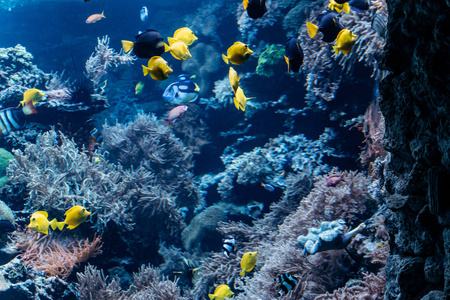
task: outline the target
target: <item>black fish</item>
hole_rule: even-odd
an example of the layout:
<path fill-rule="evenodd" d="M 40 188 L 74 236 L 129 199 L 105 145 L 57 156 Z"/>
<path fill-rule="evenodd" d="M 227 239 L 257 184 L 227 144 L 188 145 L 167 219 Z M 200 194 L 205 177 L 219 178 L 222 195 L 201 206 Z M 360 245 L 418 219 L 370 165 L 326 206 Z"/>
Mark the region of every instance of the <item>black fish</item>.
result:
<path fill-rule="evenodd" d="M 348 2 L 352 10 L 357 11 L 355 12 L 363 13 L 369 9 L 370 5 L 370 0 L 351 0 Z"/>
<path fill-rule="evenodd" d="M 274 280 L 281 284 L 280 288 L 282 289 L 278 293 L 281 297 L 283 294 L 287 294 L 290 291 L 297 285 L 298 281 L 299 280 L 295 277 L 287 273 L 283 274 L 281 274 Z"/>
<path fill-rule="evenodd" d="M 299 42 L 299 40 L 293 37 L 290 37 L 287 42 L 285 46 L 285 55 L 284 57 L 286 62 L 288 66 L 288 72 L 292 70 L 294 72 L 299 72 L 300 66 L 302 65 L 304 57 L 304 54 Z"/>
<path fill-rule="evenodd" d="M 228 237 L 224 239 L 223 244 L 224 255 L 228 258 L 231 256 L 229 255 L 235 251 L 235 241 L 234 237 Z"/>
<path fill-rule="evenodd" d="M 349 1 L 347 0 L 333 0 L 338 4 L 343 4 Z"/>
<path fill-rule="evenodd" d="M 17 130 L 21 128 L 25 122 L 25 117 L 28 115 L 37 113 L 33 105 L 33 100 L 28 101 L 22 109 L 16 108 L 7 108 L 0 111 L 0 137 L 8 135 L 11 132 Z"/>
<path fill-rule="evenodd" d="M 248 10 L 247 11 L 248 16 L 253 19 L 261 18 L 267 11 L 265 0 L 244 0 L 243 3 L 244 9 Z"/>
<path fill-rule="evenodd" d="M 122 40 L 122 44 L 124 49 L 127 53 L 132 49 L 135 55 L 140 58 L 144 58 L 149 59 L 154 56 L 161 56 L 164 52 L 164 41 L 162 37 L 158 31 L 150 29 L 148 29 L 135 37 L 135 42 L 133 43 L 129 41 Z"/>
<path fill-rule="evenodd" d="M 319 26 L 313 24 L 309 22 L 307 22 L 308 33 L 312 39 L 316 35 L 318 31 L 322 32 L 323 36 L 322 41 L 329 43 L 334 41 L 339 33 L 343 28 L 339 21 L 339 14 L 332 12 L 326 12 L 318 16 Z"/>
<path fill-rule="evenodd" d="M 3 232 L 11 232 L 16 230 L 15 226 L 10 221 L 4 220 L 0 220 L 0 233 Z"/>

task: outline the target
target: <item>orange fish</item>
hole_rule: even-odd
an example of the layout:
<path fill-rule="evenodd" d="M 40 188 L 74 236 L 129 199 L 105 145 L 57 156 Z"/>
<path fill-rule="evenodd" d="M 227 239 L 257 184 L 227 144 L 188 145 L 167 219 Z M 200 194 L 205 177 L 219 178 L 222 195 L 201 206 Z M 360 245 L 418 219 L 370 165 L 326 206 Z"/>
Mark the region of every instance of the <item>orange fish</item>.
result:
<path fill-rule="evenodd" d="M 87 25 L 88 24 L 94 23 L 102 19 L 103 18 L 107 18 L 104 16 L 104 12 L 100 13 L 102 14 L 94 14 L 88 17 L 86 21 Z"/>

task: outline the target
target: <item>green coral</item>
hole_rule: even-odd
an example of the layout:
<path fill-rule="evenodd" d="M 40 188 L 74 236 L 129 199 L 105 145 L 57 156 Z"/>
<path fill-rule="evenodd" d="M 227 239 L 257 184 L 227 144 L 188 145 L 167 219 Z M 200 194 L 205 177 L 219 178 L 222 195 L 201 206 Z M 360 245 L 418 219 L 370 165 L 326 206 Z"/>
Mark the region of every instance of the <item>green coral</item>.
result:
<path fill-rule="evenodd" d="M 256 73 L 261 76 L 271 77 L 275 75 L 275 73 L 280 70 L 284 63 L 284 53 L 285 51 L 284 46 L 280 45 L 272 44 L 263 51 L 259 57 L 258 61 L 258 65 L 256 69 Z"/>
<path fill-rule="evenodd" d="M 0 187 L 7 183 L 8 180 L 6 174 L 6 170 L 9 165 L 9 162 L 14 158 L 13 154 L 6 150 L 2 148 L 0 148 Z"/>

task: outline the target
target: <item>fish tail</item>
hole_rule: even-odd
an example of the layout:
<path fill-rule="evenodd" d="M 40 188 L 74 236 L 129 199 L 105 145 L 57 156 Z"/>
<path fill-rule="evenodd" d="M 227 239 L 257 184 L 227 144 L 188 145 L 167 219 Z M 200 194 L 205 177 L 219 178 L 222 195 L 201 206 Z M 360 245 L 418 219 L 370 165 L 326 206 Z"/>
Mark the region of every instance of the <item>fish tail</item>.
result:
<path fill-rule="evenodd" d="M 245 276 L 246 272 L 247 271 L 243 270 L 239 273 L 240 275 L 241 276 Z"/>
<path fill-rule="evenodd" d="M 316 35 L 318 31 L 318 26 L 312 23 L 308 22 L 307 23 L 307 27 L 308 33 L 311 38 L 314 38 Z"/>
<path fill-rule="evenodd" d="M 133 48 L 134 47 L 134 43 L 130 41 L 122 40 L 121 43 L 122 41 L 122 46 L 125 52 L 126 53 L 130 52 Z"/>
<path fill-rule="evenodd" d="M 164 45 L 165 52 L 171 51 L 170 50 L 169 44 L 168 46 L 165 42 Z"/>
<path fill-rule="evenodd" d="M 229 58 L 223 54 L 222 53 L 222 57 L 225 63 L 228 64 L 229 64 Z"/>
<path fill-rule="evenodd" d="M 346 13 L 350 13 L 350 6 L 348 2 L 345 2 L 343 6 L 343 11 Z"/>
<path fill-rule="evenodd" d="M 33 101 L 31 100 L 24 104 L 22 110 L 25 115 L 29 115 L 37 113 L 36 109 L 34 108 Z"/>
<path fill-rule="evenodd" d="M 101 16 L 102 18 L 106 18 L 104 15 L 104 11 L 102 11 Z"/>
<path fill-rule="evenodd" d="M 50 222 L 50 223 L 52 230 L 55 230 L 57 228 L 62 231 L 64 227 L 65 223 L 66 222 L 57 222 L 56 218 L 54 219 Z"/>
<path fill-rule="evenodd" d="M 337 46 L 332 46 L 335 51 L 336 55 L 340 54 L 339 53 L 339 47 Z"/>
<path fill-rule="evenodd" d="M 147 76 L 149 74 L 150 70 L 149 68 L 143 65 L 142 64 L 143 72 L 144 76 Z"/>

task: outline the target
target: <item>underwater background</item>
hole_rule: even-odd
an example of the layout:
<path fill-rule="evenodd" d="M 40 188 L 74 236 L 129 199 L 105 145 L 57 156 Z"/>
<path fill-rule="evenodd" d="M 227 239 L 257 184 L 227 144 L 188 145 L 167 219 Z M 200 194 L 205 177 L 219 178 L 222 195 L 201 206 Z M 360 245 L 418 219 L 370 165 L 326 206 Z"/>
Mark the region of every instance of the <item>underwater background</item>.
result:
<path fill-rule="evenodd" d="M 385 72 L 378 67 L 383 51 L 388 9 L 384 0 L 348 1 L 349 12 L 334 8 L 330 0 L 306 1 L 284 0 L 248 1 L 247 10 L 241 1 L 85 1 L 0 1 L 0 95 L 2 135 L 0 139 L 1 206 L 0 299 L 132 299 L 353 299 L 382 299 L 385 291 L 384 267 L 389 250 L 389 237 L 384 226 L 385 192 L 381 176 L 391 155 L 381 147 L 385 123 L 378 106 L 378 84 Z M 160 54 L 172 71 L 163 81 L 143 75 L 143 66 L 154 68 L 148 60 L 122 50 L 123 39 L 138 44 L 137 34 L 156 29 L 172 50 Z M 190 56 L 180 60 L 168 37 L 173 37 L 176 30 L 187 26 L 198 38 L 187 46 Z M 299 72 L 292 71 L 286 62 L 290 37 L 295 37 L 303 55 Z M 242 64 L 226 64 L 221 55 L 244 55 L 231 47 L 238 40 L 253 51 Z M 354 41 L 344 41 L 336 32 L 332 43 L 323 42 L 327 25 L 356 34 Z M 239 96 L 229 76 L 231 67 L 238 73 L 238 84 L 245 96 Z M 255 19 L 248 17 L 255 4 L 267 7 L 262 16 Z M 350 51 L 347 55 L 332 48 L 349 42 Z M 318 35 L 312 38 L 306 22 L 318 25 Z M 29 115 L 23 108 L 32 101 L 36 112 Z M 189 97 L 179 91 L 185 86 L 192 87 Z M 325 16 L 334 16 L 333 24 L 322 22 Z M 18 119 L 18 126 L 13 124 L 11 113 Z M 94 14 L 95 23 L 85 23 Z M 29 91 L 43 94 L 29 97 Z"/>

